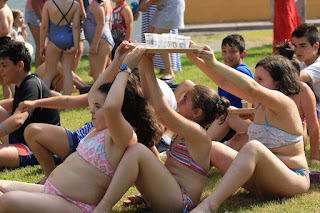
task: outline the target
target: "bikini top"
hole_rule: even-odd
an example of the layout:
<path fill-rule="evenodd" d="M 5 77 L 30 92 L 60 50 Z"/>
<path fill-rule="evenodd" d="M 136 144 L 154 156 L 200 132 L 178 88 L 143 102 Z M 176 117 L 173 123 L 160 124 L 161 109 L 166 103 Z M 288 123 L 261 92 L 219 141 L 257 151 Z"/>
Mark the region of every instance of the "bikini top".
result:
<path fill-rule="evenodd" d="M 280 147 L 292 144 L 299 142 L 303 139 L 303 135 L 294 135 L 286 132 L 275 127 L 269 125 L 267 121 L 266 114 L 265 115 L 265 120 L 266 124 L 264 125 L 255 124 L 253 121 L 248 128 L 249 140 L 258 140 L 268 148 L 273 148 Z M 261 104 L 259 103 L 255 111 L 257 110 L 257 109 Z"/>
<path fill-rule="evenodd" d="M 61 19 L 58 23 L 57 25 L 59 25 L 64 18 L 67 22 L 69 26 L 70 23 L 66 17 L 67 15 L 70 11 L 74 3 L 74 0 L 72 2 L 71 6 L 70 6 L 68 11 L 64 14 L 63 13 L 59 7 L 54 0 L 52 0 L 54 4 L 55 4 L 57 8 L 60 12 L 63 17 Z"/>
<path fill-rule="evenodd" d="M 175 136 L 172 140 L 171 144 L 168 151 L 169 155 L 179 162 L 193 170 L 198 173 L 204 176 L 207 176 L 208 172 L 206 171 L 195 163 L 191 157 L 186 146 L 184 138 L 180 138 L 181 142 L 179 143 L 174 147 L 172 145 L 178 135 L 175 135 Z"/>
<path fill-rule="evenodd" d="M 107 131 L 107 129 L 106 129 L 99 134 L 89 139 L 83 138 L 80 142 L 77 148 L 77 151 L 80 156 L 98 169 L 110 177 L 113 177 L 115 171 L 114 170 L 111 166 L 106 157 L 105 151 L 105 147 L 104 143 L 105 139 L 105 135 Z"/>

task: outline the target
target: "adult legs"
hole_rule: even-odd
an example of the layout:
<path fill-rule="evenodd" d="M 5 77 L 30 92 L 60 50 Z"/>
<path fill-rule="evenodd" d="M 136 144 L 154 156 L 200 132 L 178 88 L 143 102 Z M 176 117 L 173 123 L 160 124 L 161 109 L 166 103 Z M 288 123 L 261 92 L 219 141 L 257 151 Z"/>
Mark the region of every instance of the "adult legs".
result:
<path fill-rule="evenodd" d="M 95 81 L 96 81 L 101 73 L 105 70 L 106 66 L 107 60 L 112 50 L 112 46 L 105 40 L 104 39 L 100 39 L 98 46 L 97 54 L 93 55 L 89 54 L 89 58 L 90 68 L 91 74 L 94 80 Z"/>
<path fill-rule="evenodd" d="M 265 195 L 269 197 L 284 196 L 292 196 L 306 192 L 308 187 L 308 183 L 306 177 L 301 175 L 298 175 L 289 169 L 283 162 L 261 143 L 257 141 L 250 141 L 245 144 L 231 164 L 220 182 L 211 195 L 202 202 L 193 212 L 216 212 L 222 202 L 232 195 L 235 191 L 253 177 L 254 182 L 263 193 Z"/>
<path fill-rule="evenodd" d="M 149 204 L 151 203 L 153 212 L 181 212 L 183 206 L 182 201 L 183 201 L 180 187 L 179 185 L 173 176 L 162 164 L 148 148 L 141 144 L 136 144 L 129 147 L 125 153 L 118 166 L 114 176 L 103 199 L 100 203 L 98 207 L 107 212 L 109 212 L 113 206 L 133 184 L 138 180 L 140 189 L 143 189 L 142 194 Z"/>
<path fill-rule="evenodd" d="M 40 26 L 30 25 L 32 24 L 28 23 L 29 28 L 32 34 L 35 44 L 36 48 L 35 55 L 35 66 L 36 68 L 41 64 L 44 62 L 40 54 L 41 54 L 40 51 Z"/>
<path fill-rule="evenodd" d="M 83 53 L 84 43 L 84 41 L 82 40 L 80 40 L 79 45 L 79 47 L 76 53 L 73 61 L 71 70 L 75 73 L 76 73 L 77 69 Z"/>
<path fill-rule="evenodd" d="M 45 73 L 43 76 L 43 80 L 46 85 L 50 88 L 52 80 L 56 74 L 57 73 L 57 69 L 58 63 L 59 62 L 62 50 L 54 45 L 53 43 L 49 41 L 47 46 L 46 49 L 45 68 Z"/>
<path fill-rule="evenodd" d="M 63 82 L 63 94 L 66 95 L 70 95 L 72 94 L 73 84 L 72 68 L 72 64 L 75 58 L 75 52 L 71 53 L 67 53 L 63 52 L 62 55 L 62 61 L 61 59 L 62 64 Z"/>
<path fill-rule="evenodd" d="M 55 153 L 58 157 L 62 158 L 66 157 L 69 152 L 69 143 L 68 136 L 65 129 L 62 127 L 48 124 L 38 123 L 32 123 L 27 126 L 24 133 L 25 140 L 37 159 L 40 165 L 43 169 L 46 178 L 54 170 L 55 166 L 51 153 Z"/>

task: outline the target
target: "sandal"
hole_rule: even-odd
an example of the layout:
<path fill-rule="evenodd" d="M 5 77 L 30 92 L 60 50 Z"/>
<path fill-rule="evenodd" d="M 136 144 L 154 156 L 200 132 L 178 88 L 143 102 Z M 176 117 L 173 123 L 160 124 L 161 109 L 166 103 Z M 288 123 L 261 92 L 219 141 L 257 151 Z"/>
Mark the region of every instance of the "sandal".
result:
<path fill-rule="evenodd" d="M 129 197 L 128 195 L 128 200 L 123 201 L 123 202 L 125 205 L 129 205 L 133 204 L 131 205 L 141 204 L 145 203 L 145 202 L 144 198 L 140 195 L 130 195 Z"/>

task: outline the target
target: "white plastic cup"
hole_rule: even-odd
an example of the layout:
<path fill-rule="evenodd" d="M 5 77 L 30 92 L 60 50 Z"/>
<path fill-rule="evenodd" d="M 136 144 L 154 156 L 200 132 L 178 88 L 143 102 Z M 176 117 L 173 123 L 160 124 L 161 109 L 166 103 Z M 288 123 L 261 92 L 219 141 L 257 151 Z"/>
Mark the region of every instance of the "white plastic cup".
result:
<path fill-rule="evenodd" d="M 172 34 L 171 33 L 170 40 L 170 47 L 171 49 L 175 49 L 179 48 L 179 38 L 178 40 L 179 36 L 178 35 Z"/>
<path fill-rule="evenodd" d="M 168 36 L 163 34 L 158 34 L 157 37 L 158 40 L 157 47 L 163 49 L 167 48 L 167 44 Z"/>
<path fill-rule="evenodd" d="M 182 49 L 188 49 L 190 44 L 190 38 L 192 37 L 188 36 L 180 36 L 178 37 L 179 43 L 179 48 Z"/>
<path fill-rule="evenodd" d="M 144 33 L 145 39 L 145 40 L 147 47 L 152 48 L 156 48 L 157 46 L 157 34 L 153 33 Z"/>

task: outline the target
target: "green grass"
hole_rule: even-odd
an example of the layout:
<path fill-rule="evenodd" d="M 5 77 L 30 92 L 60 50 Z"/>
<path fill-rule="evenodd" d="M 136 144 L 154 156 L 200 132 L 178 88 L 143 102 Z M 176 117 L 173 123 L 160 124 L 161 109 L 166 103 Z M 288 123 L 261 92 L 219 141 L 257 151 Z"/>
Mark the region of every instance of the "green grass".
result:
<path fill-rule="evenodd" d="M 220 207 L 219 212 L 279 212 L 320 212 L 320 184 L 311 184 L 310 190 L 307 194 L 288 199 L 280 199 L 269 201 L 263 200 L 252 196 L 245 191 L 240 189 L 224 202 Z M 216 89 L 218 87 L 187 59 L 185 55 L 181 55 L 181 60 L 183 72 L 176 72 L 176 83 L 179 83 L 186 79 L 190 79 L 196 83 L 210 86 Z M 29 167 L 11 170 L 6 169 L 0 173 L 0 179 L 12 180 L 28 182 L 32 183 L 42 178 L 43 174 L 40 166 Z M 84 123 L 90 120 L 90 114 L 88 109 L 74 109 L 69 111 L 61 111 L 61 126 L 71 129 L 76 129 Z M 258 61 L 272 52 L 271 44 L 246 50 L 248 51 L 244 61 L 251 69 L 254 72 L 255 65 Z M 206 198 L 214 189 L 223 175 L 217 169 L 212 168 L 209 173 L 201 200 Z M 129 195 L 138 193 L 135 187 L 131 187 L 130 189 L 117 204 L 113 209 L 113 212 L 135 212 L 145 208 L 145 205 L 141 205 L 128 207 L 122 205 L 122 201 Z M 88 75 L 89 66 L 88 57 L 83 57 L 80 64 L 77 74 L 87 83 L 92 83 L 91 79 Z M 255 31 L 257 34 L 250 32 L 244 32 L 243 35 L 247 41 L 261 39 L 265 38 L 270 40 L 270 35 L 272 38 L 272 33 L 267 30 L 265 31 Z M 309 165 L 310 169 L 320 171 L 320 166 L 314 165 Z M 226 34 L 213 35 L 214 39 L 222 39 Z M 221 53 L 217 52 L 216 55 L 217 59 L 221 61 Z M 306 156 L 309 157 L 309 144 L 306 149 Z M 212 38 L 203 36 L 208 41 Z M 165 195 L 159 194 L 159 197 Z M 195 36 L 197 40 L 199 36 Z M 146 212 L 151 212 L 147 210 Z"/>

